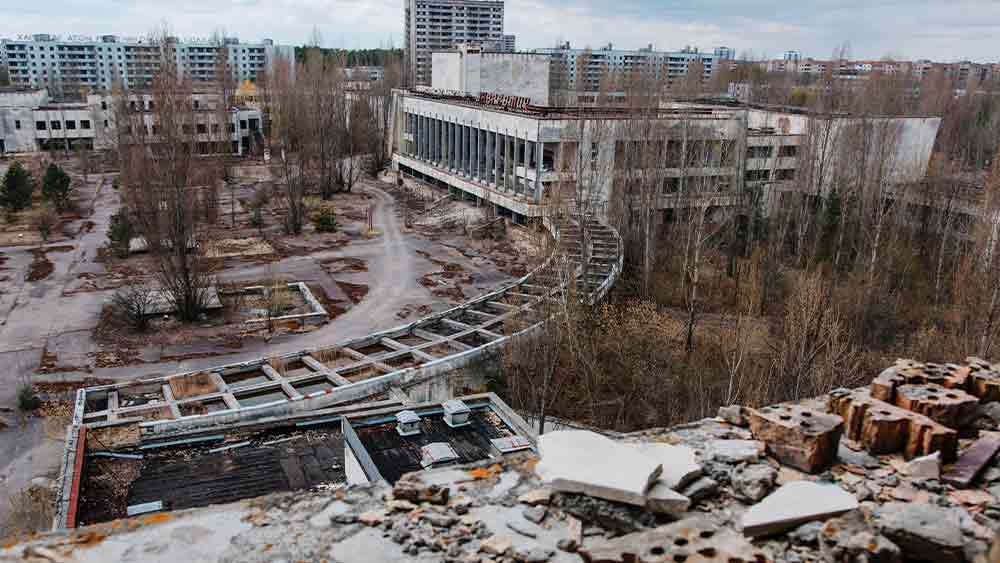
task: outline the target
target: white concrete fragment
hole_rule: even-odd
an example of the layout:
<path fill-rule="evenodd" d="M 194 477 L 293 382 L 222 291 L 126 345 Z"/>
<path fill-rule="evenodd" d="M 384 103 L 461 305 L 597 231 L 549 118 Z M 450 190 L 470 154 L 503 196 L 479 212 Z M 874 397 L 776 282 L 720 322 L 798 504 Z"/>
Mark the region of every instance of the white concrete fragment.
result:
<path fill-rule="evenodd" d="M 923 479 L 940 479 L 940 452 L 935 452 L 932 454 L 915 458 L 906 463 L 900 468 L 900 472 L 911 477 Z"/>
<path fill-rule="evenodd" d="M 738 463 L 755 461 L 764 451 L 764 443 L 754 440 L 713 440 L 706 445 L 706 456 L 710 459 L 721 462 L 734 464 Z"/>
<path fill-rule="evenodd" d="M 662 466 L 657 460 L 641 453 L 633 446 L 619 443 L 596 433 L 586 431 L 572 430 L 552 432 L 541 436 L 538 442 L 541 459 L 535 468 L 536 473 L 554 490 L 566 492 L 581 493 L 600 498 L 642 506 L 646 503 L 645 493 L 661 474 Z"/>
<path fill-rule="evenodd" d="M 675 491 L 662 480 L 660 480 L 647 492 L 646 509 L 657 513 L 677 516 L 687 511 L 691 503 L 689 498 Z"/>
<path fill-rule="evenodd" d="M 858 503 L 854 496 L 833 484 L 820 484 L 809 481 L 794 481 L 786 484 L 744 513 L 742 520 L 743 533 L 748 536 L 768 535 L 788 529 L 810 521 L 832 517 L 857 508 Z"/>
<path fill-rule="evenodd" d="M 644 443 L 637 446 L 640 452 L 658 463 L 662 464 L 662 470 L 658 483 L 664 484 L 671 489 L 678 490 L 686 486 L 701 475 L 701 466 L 696 461 L 694 450 L 688 446 L 674 445 L 663 443 Z"/>

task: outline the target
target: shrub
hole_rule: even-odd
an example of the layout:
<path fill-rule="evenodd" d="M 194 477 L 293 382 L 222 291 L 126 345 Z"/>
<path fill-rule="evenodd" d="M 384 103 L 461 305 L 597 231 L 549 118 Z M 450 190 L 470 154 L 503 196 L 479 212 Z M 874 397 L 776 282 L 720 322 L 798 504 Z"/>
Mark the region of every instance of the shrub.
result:
<path fill-rule="evenodd" d="M 35 185 L 32 175 L 18 162 L 14 162 L 7 171 L 3 183 L 0 187 L 0 204 L 9 212 L 16 212 L 31 206 L 31 200 Z"/>
<path fill-rule="evenodd" d="M 71 177 L 60 167 L 52 162 L 47 168 L 42 185 L 42 197 L 53 204 L 57 210 L 61 211 L 65 209 L 68 204 L 72 189 Z"/>
<path fill-rule="evenodd" d="M 41 405 L 42 402 L 34 390 L 30 383 L 24 382 L 19 387 L 17 396 L 18 404 L 18 408 L 23 411 L 32 411 L 38 409 Z"/>
<path fill-rule="evenodd" d="M 156 301 L 156 292 L 149 287 L 141 283 L 132 283 L 118 290 L 112 297 L 112 307 L 117 317 L 139 332 L 145 330 L 148 326 L 150 312 L 152 311 Z"/>
<path fill-rule="evenodd" d="M 112 182 L 112 188 L 116 191 L 120 189 L 120 182 L 118 177 L 115 177 Z"/>
<path fill-rule="evenodd" d="M 122 208 L 111 216 L 107 234 L 110 249 L 115 256 L 122 259 L 127 258 L 129 254 L 129 245 L 131 240 L 135 235 L 134 228 L 129 219 L 127 210 Z"/>
<path fill-rule="evenodd" d="M 323 207 L 316 212 L 312 218 L 312 222 L 317 232 L 336 232 L 339 228 L 339 224 L 337 223 L 336 216 L 334 209 L 330 207 Z"/>
<path fill-rule="evenodd" d="M 45 205 L 33 212 L 31 218 L 31 224 L 39 233 L 43 241 L 47 242 L 52 229 L 59 223 L 59 217 L 55 210 L 51 205 Z"/>

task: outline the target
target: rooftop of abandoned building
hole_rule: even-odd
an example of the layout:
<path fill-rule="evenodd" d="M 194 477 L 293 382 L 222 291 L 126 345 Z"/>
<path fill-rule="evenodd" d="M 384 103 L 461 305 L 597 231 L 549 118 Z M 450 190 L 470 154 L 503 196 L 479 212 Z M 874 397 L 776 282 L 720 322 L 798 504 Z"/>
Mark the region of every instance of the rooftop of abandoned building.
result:
<path fill-rule="evenodd" d="M 341 562 L 404 561 L 905 561 L 997 561 L 986 556 L 1000 529 L 1000 465 L 995 454 L 1000 447 L 1000 368 L 972 358 L 954 366 L 901 362 L 881 373 L 868 388 L 838 390 L 811 400 L 759 409 L 727 407 L 716 417 L 678 426 L 609 437 L 589 431 L 556 431 L 539 437 L 537 450 L 471 464 L 408 473 L 394 483 L 276 493 L 236 503 L 183 511 L 155 513 L 25 540 L 0 550 L 0 561 L 229 561 L 324 560 Z"/>

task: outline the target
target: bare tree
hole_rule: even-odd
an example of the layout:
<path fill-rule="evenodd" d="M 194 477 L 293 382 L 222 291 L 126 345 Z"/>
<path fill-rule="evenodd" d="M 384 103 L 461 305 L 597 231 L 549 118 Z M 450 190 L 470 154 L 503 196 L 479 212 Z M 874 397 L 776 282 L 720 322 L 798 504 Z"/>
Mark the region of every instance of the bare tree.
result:
<path fill-rule="evenodd" d="M 124 153 L 122 175 L 125 188 L 123 195 L 127 206 L 135 215 L 138 228 L 156 259 L 158 282 L 166 292 L 179 317 L 188 321 L 197 320 L 208 303 L 211 278 L 207 265 L 199 254 L 197 242 L 205 215 L 199 212 L 202 187 L 218 181 L 216 168 L 196 159 L 194 153 L 196 143 L 194 105 L 190 84 L 178 77 L 170 50 L 165 48 L 161 69 L 148 96 L 131 96 L 124 117 L 119 116 L 127 130 L 127 142 L 119 150 Z"/>

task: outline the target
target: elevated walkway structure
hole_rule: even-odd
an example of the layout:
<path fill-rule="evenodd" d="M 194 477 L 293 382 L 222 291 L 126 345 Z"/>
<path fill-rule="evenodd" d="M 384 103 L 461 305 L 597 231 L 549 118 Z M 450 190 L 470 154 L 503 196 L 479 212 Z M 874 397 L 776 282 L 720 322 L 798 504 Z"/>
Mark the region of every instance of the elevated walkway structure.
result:
<path fill-rule="evenodd" d="M 546 221 L 557 242 L 555 249 L 541 266 L 519 280 L 453 308 L 398 327 L 323 347 L 161 377 L 87 388 L 77 392 L 73 426 L 104 427 L 136 423 L 144 436 L 160 436 L 214 426 L 361 402 L 395 399 L 421 401 L 449 398 L 447 374 L 497 353 L 509 340 L 531 333 L 570 294 L 592 303 L 604 298 L 622 270 L 622 241 L 615 230 L 593 217 L 564 222 L 560 233 L 556 221 Z"/>

